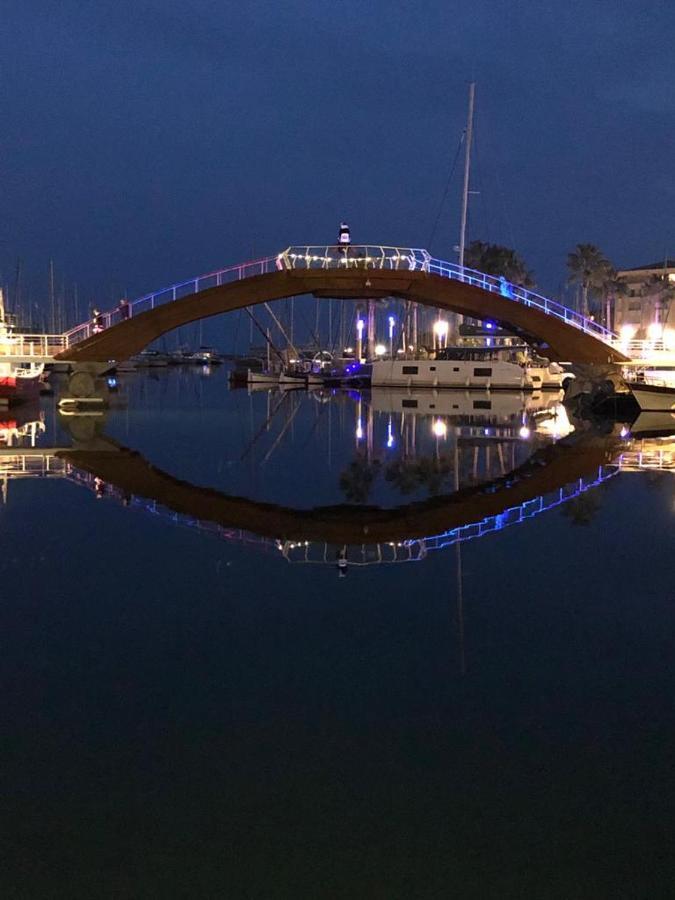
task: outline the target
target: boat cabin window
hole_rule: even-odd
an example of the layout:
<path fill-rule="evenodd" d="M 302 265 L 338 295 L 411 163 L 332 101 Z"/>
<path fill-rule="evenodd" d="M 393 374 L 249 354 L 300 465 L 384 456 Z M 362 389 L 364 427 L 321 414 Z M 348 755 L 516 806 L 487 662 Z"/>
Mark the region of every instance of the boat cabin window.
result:
<path fill-rule="evenodd" d="M 473 347 L 465 348 L 451 347 L 439 349 L 436 353 L 436 360 L 469 361 L 474 362 L 491 361 L 499 360 L 499 350 L 494 348 L 477 348 Z"/>
<path fill-rule="evenodd" d="M 480 367 L 475 367 L 473 371 L 475 377 L 490 377 L 492 374 L 492 367 L 486 367 L 484 368 Z"/>
<path fill-rule="evenodd" d="M 402 374 L 417 375 L 419 371 L 419 366 L 408 366 L 404 365 L 402 368 Z"/>

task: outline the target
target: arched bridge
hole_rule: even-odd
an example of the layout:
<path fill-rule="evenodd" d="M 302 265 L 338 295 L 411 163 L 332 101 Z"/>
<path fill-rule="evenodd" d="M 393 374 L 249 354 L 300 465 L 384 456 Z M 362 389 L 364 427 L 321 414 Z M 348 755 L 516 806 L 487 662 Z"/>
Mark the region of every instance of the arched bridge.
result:
<path fill-rule="evenodd" d="M 431 257 L 427 250 L 365 245 L 342 248 L 334 246 L 291 247 L 275 256 L 211 273 L 140 298 L 125 308 L 103 314 L 102 330 L 93 334 L 93 323 L 86 323 L 64 335 L 66 347 L 54 358 L 75 363 L 121 361 L 129 358 L 167 332 L 200 319 L 283 298 L 305 294 L 317 297 L 357 299 L 395 297 L 479 319 L 491 319 L 544 350 L 551 358 L 591 364 L 629 361 L 611 342 L 616 337 L 601 325 L 551 300 L 501 279 Z"/>

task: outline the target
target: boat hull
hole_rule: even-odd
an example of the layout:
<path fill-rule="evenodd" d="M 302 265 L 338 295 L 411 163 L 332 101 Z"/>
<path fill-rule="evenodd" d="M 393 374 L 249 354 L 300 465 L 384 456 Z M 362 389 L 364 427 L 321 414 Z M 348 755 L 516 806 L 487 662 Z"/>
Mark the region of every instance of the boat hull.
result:
<path fill-rule="evenodd" d="M 247 384 L 254 384 L 277 385 L 279 382 L 279 375 L 272 373 L 257 372 L 249 369 L 247 376 Z"/>
<path fill-rule="evenodd" d="M 672 386 L 643 384 L 638 385 L 634 384 L 630 384 L 630 388 L 633 395 L 641 410 L 642 411 L 662 411 L 675 412 L 675 387 Z"/>
<path fill-rule="evenodd" d="M 524 391 L 541 390 L 561 390 L 564 373 L 554 374 L 545 368 L 523 367 L 518 364 L 496 360 L 476 361 L 450 360 L 385 360 L 372 363 L 371 383 L 373 387 L 423 387 L 474 390 L 520 390 Z"/>

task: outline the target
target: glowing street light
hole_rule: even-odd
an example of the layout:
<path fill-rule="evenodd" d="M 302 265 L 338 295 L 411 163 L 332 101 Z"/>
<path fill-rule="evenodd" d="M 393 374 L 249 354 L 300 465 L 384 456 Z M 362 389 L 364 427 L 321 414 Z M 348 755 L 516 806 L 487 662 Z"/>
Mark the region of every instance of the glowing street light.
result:
<path fill-rule="evenodd" d="M 395 318 L 392 314 L 388 317 L 389 333 L 389 344 L 390 356 L 393 360 L 393 339 L 395 323 Z"/>
<path fill-rule="evenodd" d="M 360 363 L 363 359 L 363 354 L 362 350 L 363 346 L 363 334 L 365 326 L 365 321 L 359 317 L 356 322 L 357 336 L 357 358 Z"/>
<path fill-rule="evenodd" d="M 449 327 L 449 324 L 447 320 L 438 319 L 433 326 L 433 332 L 438 342 L 439 349 L 442 346 L 446 346 Z"/>
<path fill-rule="evenodd" d="M 377 344 L 374 349 L 375 355 L 379 357 L 384 356 L 386 353 L 386 346 L 382 344 Z"/>
<path fill-rule="evenodd" d="M 620 337 L 622 342 L 628 342 L 632 340 L 635 336 L 637 329 L 635 325 L 627 324 L 621 325 L 620 333 Z"/>
<path fill-rule="evenodd" d="M 432 431 L 434 435 L 438 438 L 446 438 L 447 434 L 447 425 L 441 418 L 434 420 L 432 427 Z"/>
<path fill-rule="evenodd" d="M 663 325 L 659 323 L 655 322 L 649 325 L 648 330 L 648 337 L 650 341 L 656 341 L 660 340 L 663 336 Z"/>

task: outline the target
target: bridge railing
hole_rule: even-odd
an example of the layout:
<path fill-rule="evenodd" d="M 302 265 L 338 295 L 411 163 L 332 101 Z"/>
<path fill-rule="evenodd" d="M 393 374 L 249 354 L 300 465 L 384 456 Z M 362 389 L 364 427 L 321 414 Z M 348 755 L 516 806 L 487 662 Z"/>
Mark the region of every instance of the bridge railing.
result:
<path fill-rule="evenodd" d="M 618 457 L 617 464 L 622 471 L 640 471 L 644 470 L 667 471 L 675 473 L 675 444 L 668 447 L 660 449 L 636 450 L 626 450 Z"/>
<path fill-rule="evenodd" d="M 424 271 L 429 271 L 430 255 L 426 250 L 418 248 L 407 248 L 377 245 L 328 245 L 318 246 L 291 246 L 277 256 L 278 267 L 285 269 L 374 269 Z"/>
<path fill-rule="evenodd" d="M 46 358 L 51 358 L 67 346 L 65 334 L 11 334 L 0 341 L 0 357 L 24 357 L 33 358 L 37 361 Z"/>
<path fill-rule="evenodd" d="M 656 340 L 625 340 L 618 338 L 612 341 L 612 346 L 631 359 L 633 365 L 649 367 L 669 367 L 675 364 L 675 345 L 662 339 Z"/>
<path fill-rule="evenodd" d="M 607 343 L 617 341 L 618 337 L 608 329 L 593 320 L 550 299 L 498 277 L 479 272 L 450 262 L 434 258 L 425 249 L 377 245 L 301 245 L 289 247 L 277 255 L 229 267 L 175 284 L 98 315 L 95 320 L 85 322 L 61 336 L 53 336 L 64 342 L 58 349 L 64 349 L 127 318 L 213 287 L 278 270 L 329 269 L 405 270 L 426 272 L 476 286 L 532 308 L 538 309 Z"/>
<path fill-rule="evenodd" d="M 352 268 L 423 271 L 472 285 L 542 311 L 605 342 L 610 342 L 617 337 L 613 332 L 593 320 L 559 303 L 520 286 L 509 282 L 505 278 L 490 275 L 446 261 L 434 258 L 425 249 L 393 247 L 378 245 L 352 245 L 348 246 L 291 246 L 277 257 L 284 269 L 348 269 Z"/>
<path fill-rule="evenodd" d="M 262 274 L 266 274 L 280 268 L 277 257 L 273 256 L 232 266 L 212 272 L 184 281 L 145 295 L 130 302 L 125 306 L 120 305 L 114 309 L 102 313 L 93 320 L 83 323 L 62 335 L 65 341 L 64 349 L 129 318 L 170 302 L 195 294 L 210 288 Z"/>
<path fill-rule="evenodd" d="M 592 319 L 572 310 L 557 302 L 525 288 L 507 281 L 504 278 L 490 275 L 438 259 L 431 259 L 429 269 L 432 273 L 473 285 L 516 301 L 528 307 L 538 309 L 607 343 L 611 342 L 616 336 L 613 332 Z"/>
<path fill-rule="evenodd" d="M 488 534 L 500 531 L 509 526 L 521 523 L 567 502 L 594 488 L 618 474 L 620 468 L 616 465 L 601 465 L 594 476 L 587 476 L 547 494 L 529 500 L 517 506 L 511 507 L 496 515 L 487 517 L 479 522 L 455 528 L 443 534 L 424 539 L 428 550 L 442 549 L 451 545 L 486 536 Z"/>

